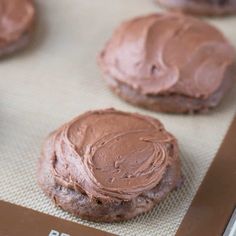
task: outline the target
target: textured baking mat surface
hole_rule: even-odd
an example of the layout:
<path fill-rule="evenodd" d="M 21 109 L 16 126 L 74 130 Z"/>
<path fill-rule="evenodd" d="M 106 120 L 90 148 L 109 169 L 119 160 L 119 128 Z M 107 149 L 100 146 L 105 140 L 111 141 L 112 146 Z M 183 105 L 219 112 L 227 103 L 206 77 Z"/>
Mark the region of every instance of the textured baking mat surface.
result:
<path fill-rule="evenodd" d="M 224 100 L 220 107 L 208 114 L 193 116 L 167 115 L 149 112 L 134 107 L 125 103 L 111 93 L 103 81 L 99 70 L 96 65 L 96 55 L 110 36 L 113 30 L 122 20 L 139 15 L 160 11 L 151 0 L 96 0 L 67 0 L 63 1 L 53 0 L 47 1 L 37 0 L 38 18 L 36 33 L 33 44 L 25 51 L 0 61 L 0 199 L 31 208 L 39 211 L 121 235 L 148 235 L 169 236 L 174 235 L 190 204 L 223 138 L 236 110 L 236 88 L 234 87 Z M 175 134 L 179 141 L 181 152 L 181 157 L 185 182 L 183 187 L 169 196 L 166 200 L 150 212 L 125 223 L 107 224 L 92 223 L 78 219 L 55 207 L 51 203 L 41 192 L 36 183 L 36 167 L 42 143 L 47 134 L 75 116 L 87 110 L 111 107 L 128 111 L 135 111 L 161 119 L 168 130 Z M 211 20 L 212 23 L 221 29 L 236 47 L 236 34 L 235 30 L 236 18 Z"/>

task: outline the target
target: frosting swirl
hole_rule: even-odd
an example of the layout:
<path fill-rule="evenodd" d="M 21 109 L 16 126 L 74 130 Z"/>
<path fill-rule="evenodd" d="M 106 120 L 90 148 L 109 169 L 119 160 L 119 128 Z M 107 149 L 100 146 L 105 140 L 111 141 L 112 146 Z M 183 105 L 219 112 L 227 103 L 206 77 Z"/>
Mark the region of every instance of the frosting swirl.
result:
<path fill-rule="evenodd" d="M 140 195 L 143 191 L 152 189 L 161 181 L 168 167 L 172 161 L 176 161 L 178 149 L 175 138 L 165 130 L 162 124 L 157 120 L 145 116 L 117 111 L 113 109 L 89 112 L 82 115 L 62 127 L 50 137 L 52 169 L 56 181 L 62 185 L 84 193 L 91 197 L 110 198 L 129 200 L 136 196 Z"/>
<path fill-rule="evenodd" d="M 229 66 L 233 64 L 235 59 L 233 48 L 219 31 L 205 22 L 195 18 L 175 13 L 163 14 L 155 14 L 133 19 L 122 24 L 114 33 L 111 39 L 101 53 L 99 58 L 99 62 L 105 74 L 137 90 L 146 95 L 152 95 L 179 94 L 191 97 L 200 98 L 207 98 L 219 88 L 224 78 L 225 73 Z"/>
<path fill-rule="evenodd" d="M 33 0 L 0 0 L 0 47 L 3 47 L 8 44 L 14 42 L 27 31 L 29 30 L 33 22 L 33 20 L 35 13 L 34 7 L 32 1 Z"/>

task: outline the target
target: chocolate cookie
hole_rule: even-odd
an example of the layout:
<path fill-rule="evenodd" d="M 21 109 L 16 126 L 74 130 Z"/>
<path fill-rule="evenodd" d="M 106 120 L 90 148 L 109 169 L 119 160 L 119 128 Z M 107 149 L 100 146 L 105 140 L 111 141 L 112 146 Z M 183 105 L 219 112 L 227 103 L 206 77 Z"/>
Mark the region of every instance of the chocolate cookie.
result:
<path fill-rule="evenodd" d="M 150 15 L 133 19 L 124 23 L 114 32 L 113 36 L 99 55 L 98 62 L 103 72 L 105 78 L 108 84 L 114 92 L 127 101 L 133 104 L 157 111 L 179 113 L 192 113 L 206 111 L 210 108 L 217 106 L 228 89 L 231 85 L 236 74 L 234 70 L 235 66 L 235 53 L 234 49 L 222 34 L 217 29 L 201 20 L 180 14 L 171 13 L 162 15 L 158 14 Z"/>
<path fill-rule="evenodd" d="M 157 120 L 147 116 L 143 116 L 135 113 L 127 113 L 111 109 L 103 110 L 91 111 L 79 116 L 70 122 L 64 125 L 56 131 L 51 134 L 45 143 L 39 165 L 38 174 L 38 182 L 43 190 L 54 202 L 58 206 L 82 218 L 93 221 L 108 222 L 127 220 L 150 210 L 181 183 L 180 163 L 177 142 L 175 138 L 169 133 L 165 129 L 161 123 Z"/>
<path fill-rule="evenodd" d="M 231 14 L 236 14 L 236 0 L 157 0 L 157 2 L 161 5 L 170 9 L 171 10 L 180 11 L 192 14 L 204 15 L 211 16 L 217 16 Z"/>
<path fill-rule="evenodd" d="M 0 0 L 0 57 L 10 54 L 26 46 L 29 42 L 33 26 L 35 16 L 35 12 L 32 0 Z"/>

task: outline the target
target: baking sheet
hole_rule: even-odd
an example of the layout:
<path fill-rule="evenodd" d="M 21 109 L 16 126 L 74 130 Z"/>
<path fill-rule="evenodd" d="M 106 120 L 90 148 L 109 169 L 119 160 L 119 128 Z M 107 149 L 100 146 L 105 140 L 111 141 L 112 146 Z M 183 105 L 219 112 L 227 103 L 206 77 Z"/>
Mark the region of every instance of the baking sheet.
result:
<path fill-rule="evenodd" d="M 114 28 L 123 20 L 139 15 L 161 11 L 152 0 L 60 0 L 47 0 L 37 0 L 38 19 L 33 43 L 28 49 L 4 60 L 0 60 L 0 199 L 31 208 L 39 211 L 121 235 L 157 235 L 161 236 L 174 235 L 190 204 L 192 199 L 210 164 L 236 111 L 236 87 L 234 87 L 224 100 L 219 108 L 208 114 L 192 116 L 169 115 L 145 111 L 127 104 L 111 93 L 103 80 L 99 69 L 96 64 L 96 55 L 110 36 Z M 152 211 L 125 223 L 101 224 L 83 221 L 53 206 L 50 201 L 43 194 L 36 184 L 36 168 L 41 146 L 47 134 L 75 116 L 90 109 L 97 109 L 111 107 L 127 111 L 134 111 L 154 116 L 162 121 L 168 130 L 172 132 L 179 140 L 185 183 L 183 187 L 172 194 Z M 236 17 L 209 20 L 224 32 L 231 42 L 236 46 Z"/>

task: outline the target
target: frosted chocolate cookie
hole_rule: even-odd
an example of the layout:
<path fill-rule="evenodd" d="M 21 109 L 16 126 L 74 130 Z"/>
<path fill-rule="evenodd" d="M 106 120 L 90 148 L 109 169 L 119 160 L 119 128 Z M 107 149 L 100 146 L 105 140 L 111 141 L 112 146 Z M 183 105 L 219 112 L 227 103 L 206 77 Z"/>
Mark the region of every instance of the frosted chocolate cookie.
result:
<path fill-rule="evenodd" d="M 236 0 L 157 0 L 157 1 L 160 5 L 165 7 L 171 10 L 185 12 L 185 13 L 201 15 L 212 16 L 219 16 L 223 15 L 236 14 Z"/>
<path fill-rule="evenodd" d="M 33 23 L 35 18 L 35 11 L 34 6 L 32 0 L 0 0 L 0 57 L 10 54 L 23 48 L 29 43 L 33 27 Z"/>
<path fill-rule="evenodd" d="M 214 27 L 201 20 L 180 14 L 169 13 L 171 14 L 156 14 L 135 18 L 120 25 L 102 51 L 99 56 L 98 62 L 103 73 L 106 81 L 112 90 L 121 97 L 130 103 L 156 111 L 176 113 L 193 113 L 205 111 L 217 106 L 230 86 L 235 75 L 234 69 L 235 67 L 235 51 L 223 34 Z"/>
<path fill-rule="evenodd" d="M 64 125 L 50 135 L 45 143 L 40 160 L 38 172 L 38 181 L 42 189 L 53 201 L 58 206 L 75 215 L 88 220 L 104 222 L 110 222 L 127 220 L 150 210 L 164 198 L 181 183 L 181 178 L 179 154 L 177 142 L 173 135 L 167 132 L 162 124 L 157 120 L 150 117 L 141 115 L 134 113 L 127 113 L 111 109 L 88 112 L 79 116 L 70 122 Z"/>

